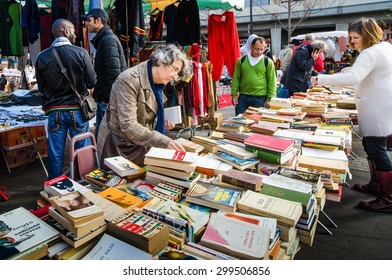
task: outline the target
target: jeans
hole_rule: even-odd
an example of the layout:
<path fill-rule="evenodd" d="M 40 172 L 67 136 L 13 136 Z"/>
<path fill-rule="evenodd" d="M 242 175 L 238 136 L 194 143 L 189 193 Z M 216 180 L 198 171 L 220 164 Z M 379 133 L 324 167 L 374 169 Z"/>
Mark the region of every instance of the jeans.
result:
<path fill-rule="evenodd" d="M 49 113 L 48 124 L 48 178 L 51 179 L 58 177 L 63 173 L 64 152 L 68 131 L 71 137 L 83 133 L 90 131 L 89 123 L 83 121 L 83 119 L 80 110 L 75 111 L 53 111 Z M 76 142 L 75 149 L 77 149 L 91 144 L 90 138 Z"/>
<path fill-rule="evenodd" d="M 387 153 L 387 145 L 388 137 L 374 137 L 368 136 L 370 137 L 363 137 L 362 144 L 367 155 L 368 159 L 374 161 L 376 166 L 376 170 L 379 171 L 383 172 L 392 171 L 392 165 Z"/>
<path fill-rule="evenodd" d="M 264 107 L 264 105 L 266 101 L 267 96 L 252 96 L 248 95 L 240 94 L 238 98 L 238 103 L 236 107 L 235 108 L 235 114 L 238 115 L 244 113 L 245 111 L 249 106 L 258 108 L 260 107 Z"/>
<path fill-rule="evenodd" d="M 94 135 L 95 135 L 95 139 L 99 139 L 98 138 L 99 127 L 105 113 L 108 107 L 108 103 L 103 103 L 105 102 L 101 101 L 97 103 L 96 119 Z"/>

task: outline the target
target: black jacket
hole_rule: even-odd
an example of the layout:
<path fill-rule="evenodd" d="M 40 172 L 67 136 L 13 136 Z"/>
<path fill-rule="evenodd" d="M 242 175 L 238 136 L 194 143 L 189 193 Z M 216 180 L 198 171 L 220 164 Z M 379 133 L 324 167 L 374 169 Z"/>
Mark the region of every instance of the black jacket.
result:
<path fill-rule="evenodd" d="M 312 51 L 311 45 L 306 45 L 302 44 L 297 50 L 294 55 L 289 65 L 287 70 L 281 80 L 281 83 L 292 92 L 306 92 L 308 88 L 308 82 L 310 78 L 313 66 L 315 62 L 311 55 Z"/>
<path fill-rule="evenodd" d="M 40 53 L 37 57 L 35 66 L 36 76 L 39 91 L 43 94 L 43 110 L 46 111 L 54 107 L 69 105 L 78 105 L 79 103 L 77 98 L 68 81 L 63 74 L 54 55 L 52 48 L 48 48 Z M 74 84 L 79 93 L 83 95 L 87 94 L 87 88 L 92 89 L 96 82 L 96 77 L 91 60 L 85 49 L 71 45 L 62 45 L 64 46 L 55 47 L 70 79 Z"/>
<path fill-rule="evenodd" d="M 120 73 L 127 69 L 127 65 L 122 46 L 117 36 L 112 31 L 108 25 L 105 25 L 91 41 L 96 49 L 94 68 L 97 75 L 97 83 L 94 89 L 93 96 L 96 101 L 99 102 L 103 101 L 109 103 L 111 89 L 114 82 Z"/>

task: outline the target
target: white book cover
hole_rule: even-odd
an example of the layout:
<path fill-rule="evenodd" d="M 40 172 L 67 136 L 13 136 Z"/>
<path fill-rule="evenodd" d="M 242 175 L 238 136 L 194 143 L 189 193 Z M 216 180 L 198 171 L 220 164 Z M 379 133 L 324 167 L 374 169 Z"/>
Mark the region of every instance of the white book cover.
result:
<path fill-rule="evenodd" d="M 172 106 L 174 107 L 169 107 L 164 109 L 164 111 L 165 119 L 170 121 L 175 124 L 180 124 L 182 123 L 181 106 Z"/>
<path fill-rule="evenodd" d="M 51 196 L 63 195 L 76 191 L 84 190 L 87 188 L 65 175 L 61 175 L 61 176 L 55 178 L 44 182 L 44 190 Z"/>
<path fill-rule="evenodd" d="M 263 225 L 262 226 L 270 229 L 270 240 L 274 239 L 276 230 L 277 228 L 277 220 L 274 218 L 263 217 L 249 214 L 246 214 L 238 212 L 231 213 L 220 210 L 217 213 L 217 214 L 236 219 L 241 220 L 247 221 L 248 218 L 250 222 L 253 218 L 254 219 L 258 220 L 257 224 Z"/>
<path fill-rule="evenodd" d="M 312 192 L 312 184 L 305 183 L 305 182 L 287 177 L 275 173 L 270 175 L 263 178 L 263 184 L 265 185 L 274 186 L 287 189 L 292 190 L 299 192 L 308 194 Z"/>
<path fill-rule="evenodd" d="M 292 139 L 297 139 L 302 140 L 306 138 L 309 134 L 307 133 L 298 132 L 292 131 L 285 129 L 278 129 L 273 135 L 273 136 L 278 137 L 280 137 Z"/>
<path fill-rule="evenodd" d="M 341 146 L 342 144 L 342 139 L 340 138 L 330 137 L 326 136 L 314 135 L 307 135 L 303 140 L 307 142 L 310 142 L 324 144 L 330 145 Z"/>
<path fill-rule="evenodd" d="M 178 151 L 180 150 L 173 150 L 169 149 L 152 147 L 149 151 L 145 156 L 147 157 L 163 159 L 170 160 L 174 160 L 183 162 L 187 162 L 196 163 L 198 157 L 197 153 Z"/>
<path fill-rule="evenodd" d="M 120 176 L 122 177 L 127 176 L 138 174 L 144 172 L 140 167 L 131 161 L 127 159 L 122 156 L 118 156 L 114 157 L 106 158 L 104 160 L 104 164 L 115 172 Z"/>
<path fill-rule="evenodd" d="M 0 260 L 14 259 L 30 250 L 59 237 L 59 233 L 26 209 L 22 207 L 20 207 L 0 215 L 0 235 L 1 239 L 0 254 Z"/>
<path fill-rule="evenodd" d="M 348 161 L 348 158 L 346 154 L 343 150 L 330 151 L 326 150 L 317 149 L 306 147 L 302 147 L 301 152 L 302 155 L 312 157 L 318 158 L 335 160 L 342 161 Z"/>
<path fill-rule="evenodd" d="M 95 246 L 91 250 L 89 253 L 82 258 L 82 260 L 152 260 L 152 255 L 145 252 L 135 247 L 112 236 L 108 234 L 104 233 L 104 234 Z"/>
<path fill-rule="evenodd" d="M 240 253 L 247 256 L 251 259 L 260 259 L 264 257 L 267 252 L 270 238 L 270 229 L 260 224 L 256 224 L 242 220 L 212 213 L 211 217 L 204 234 L 201 239 L 201 244 L 207 246 L 224 248 L 230 250 L 232 254 Z M 254 221 L 258 221 L 255 218 Z"/>
<path fill-rule="evenodd" d="M 222 151 L 224 152 L 240 158 L 246 159 L 255 158 L 257 157 L 257 152 L 251 152 L 244 149 L 246 148 L 241 147 L 231 144 L 222 144 L 217 146 L 217 151 Z"/>

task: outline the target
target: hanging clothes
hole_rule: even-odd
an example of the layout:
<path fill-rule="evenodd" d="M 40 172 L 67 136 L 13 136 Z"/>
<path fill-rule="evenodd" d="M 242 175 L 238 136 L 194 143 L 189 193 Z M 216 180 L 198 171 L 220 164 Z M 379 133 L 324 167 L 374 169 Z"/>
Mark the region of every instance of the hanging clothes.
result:
<path fill-rule="evenodd" d="M 176 35 L 176 41 L 182 46 L 191 45 L 195 43 L 199 45 L 201 40 L 200 35 L 200 21 L 199 10 L 198 5 L 196 0 L 188 0 L 186 1 L 181 1 L 178 6 L 177 11 L 177 19 L 176 28 L 177 26 Z"/>
<path fill-rule="evenodd" d="M 34 44 L 38 39 L 38 35 L 40 32 L 40 28 L 41 28 L 39 11 L 37 2 L 34 0 L 26 0 L 25 5 L 23 10 L 22 25 L 27 27 L 28 43 L 30 44 Z"/>
<path fill-rule="evenodd" d="M 223 66 L 225 64 L 231 77 L 233 77 L 236 62 L 240 55 L 240 48 L 237 28 L 234 13 L 230 11 L 227 11 L 220 15 L 216 14 L 210 15 L 208 19 L 208 39 L 209 61 L 213 64 L 212 75 L 213 81 L 218 81 L 222 74 Z"/>
<path fill-rule="evenodd" d="M 122 44 L 124 49 L 124 53 L 128 54 L 129 53 L 131 57 L 136 57 L 141 47 L 145 45 L 145 36 L 146 32 L 145 29 L 143 9 L 141 0 L 117 0 L 114 5 L 116 9 L 117 17 L 118 21 L 117 24 L 116 33 L 120 40 Z"/>
<path fill-rule="evenodd" d="M 148 38 L 148 41 L 161 41 L 163 36 L 163 29 L 164 13 L 161 11 L 157 10 L 156 12 L 152 12 L 150 15 L 150 19 L 149 23 L 150 27 Z"/>
<path fill-rule="evenodd" d="M 166 42 L 167 44 L 175 42 L 176 34 L 177 11 L 177 8 L 174 4 L 170 4 L 172 5 L 167 6 L 164 11 L 164 22 L 166 25 Z"/>
<path fill-rule="evenodd" d="M 23 56 L 22 38 L 21 17 L 21 5 L 14 0 L 0 0 L 0 20 L 1 24 L 0 29 L 0 44 L 1 54 L 4 56 Z"/>
<path fill-rule="evenodd" d="M 52 35 L 51 28 L 53 21 L 53 17 L 52 13 L 47 13 L 44 9 L 40 9 L 40 19 L 41 27 L 40 40 L 41 50 L 43 50 L 50 47 L 51 45 L 52 39 Z"/>

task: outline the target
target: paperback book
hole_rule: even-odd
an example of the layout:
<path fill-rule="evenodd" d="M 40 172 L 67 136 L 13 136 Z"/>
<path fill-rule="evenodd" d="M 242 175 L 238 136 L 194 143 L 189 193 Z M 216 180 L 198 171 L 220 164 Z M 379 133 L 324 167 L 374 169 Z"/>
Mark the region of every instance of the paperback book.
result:
<path fill-rule="evenodd" d="M 206 229 L 201 239 L 200 244 L 233 256 L 246 259 L 263 259 L 268 252 L 268 246 L 270 239 L 270 229 L 260 225 L 256 219 L 252 222 L 250 218 L 242 220 L 232 218 L 214 213 L 212 213 Z"/>
<path fill-rule="evenodd" d="M 144 173 L 146 171 L 131 161 L 121 156 L 117 156 L 115 157 L 105 158 L 104 160 L 104 164 L 120 176 L 122 177 L 131 176 L 136 176 Z"/>
<path fill-rule="evenodd" d="M 24 208 L 20 207 L 4 213 L 0 215 L 0 260 L 16 259 L 32 250 L 41 246 L 59 237 L 59 233 L 37 217 Z"/>
<path fill-rule="evenodd" d="M 102 169 L 95 169 L 87 174 L 83 177 L 86 181 L 90 183 L 98 186 L 104 189 L 108 187 L 114 187 L 123 184 L 125 184 L 127 181 L 119 176 L 114 174 L 112 174 Z"/>
<path fill-rule="evenodd" d="M 64 195 L 72 192 L 82 190 L 80 189 L 85 189 L 85 187 L 72 179 L 65 175 L 61 175 L 61 176 L 55 178 L 47 181 L 44 184 L 44 190 L 50 195 L 48 196 L 53 196 Z"/>
<path fill-rule="evenodd" d="M 185 193 L 186 201 L 187 201 L 216 209 L 224 210 L 230 212 L 235 212 L 237 208 L 237 203 L 241 195 L 241 191 L 236 190 L 223 187 L 219 186 L 215 186 L 210 184 L 197 183 Z"/>

